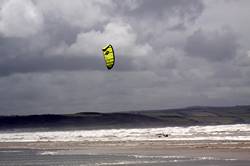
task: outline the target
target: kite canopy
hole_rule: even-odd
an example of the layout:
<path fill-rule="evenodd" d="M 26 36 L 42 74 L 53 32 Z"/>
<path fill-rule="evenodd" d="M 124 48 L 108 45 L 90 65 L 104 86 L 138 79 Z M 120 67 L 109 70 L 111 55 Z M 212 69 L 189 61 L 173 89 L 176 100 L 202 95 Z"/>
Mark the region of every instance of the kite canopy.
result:
<path fill-rule="evenodd" d="M 113 65 L 114 66 L 115 61 L 115 57 L 113 48 L 111 44 L 108 45 L 103 48 L 102 49 L 104 58 L 106 65 L 106 66 L 109 70 L 112 69 Z"/>

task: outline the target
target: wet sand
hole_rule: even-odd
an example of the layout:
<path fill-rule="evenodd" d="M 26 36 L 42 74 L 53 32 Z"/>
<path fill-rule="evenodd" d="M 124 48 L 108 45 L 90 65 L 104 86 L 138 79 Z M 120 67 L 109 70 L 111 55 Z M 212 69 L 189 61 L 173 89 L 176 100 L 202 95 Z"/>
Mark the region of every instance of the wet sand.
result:
<path fill-rule="evenodd" d="M 19 142 L 11 143 L 13 142 L 0 143 L 0 149 L 31 149 L 54 150 L 79 151 L 79 153 L 94 153 L 103 154 L 107 153 L 122 154 L 129 154 L 152 155 L 164 155 L 173 156 L 204 157 L 212 157 L 227 158 L 241 160 L 250 160 L 250 141 L 120 141 L 92 142 L 88 141 L 80 142 L 60 142 Z"/>

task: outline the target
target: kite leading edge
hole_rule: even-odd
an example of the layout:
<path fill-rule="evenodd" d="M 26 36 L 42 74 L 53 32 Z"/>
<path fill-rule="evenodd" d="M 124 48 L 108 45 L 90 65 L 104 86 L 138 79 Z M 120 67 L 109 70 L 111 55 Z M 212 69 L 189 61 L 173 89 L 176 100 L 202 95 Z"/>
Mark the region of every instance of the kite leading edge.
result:
<path fill-rule="evenodd" d="M 115 61 L 115 57 L 113 48 L 111 44 L 108 45 L 103 48 L 102 49 L 104 58 L 106 65 L 106 66 L 109 70 L 112 69 L 113 65 L 114 66 Z"/>

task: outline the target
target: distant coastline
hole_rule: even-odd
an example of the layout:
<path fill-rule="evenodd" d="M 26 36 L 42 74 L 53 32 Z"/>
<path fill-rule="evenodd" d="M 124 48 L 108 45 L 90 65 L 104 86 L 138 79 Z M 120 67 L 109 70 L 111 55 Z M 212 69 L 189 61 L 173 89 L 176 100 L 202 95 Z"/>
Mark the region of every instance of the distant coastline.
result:
<path fill-rule="evenodd" d="M 15 130 L 24 129 L 28 130 L 37 129 L 43 130 L 44 129 L 48 130 L 81 129 L 97 129 L 120 128 L 143 128 L 154 127 L 177 126 L 209 125 L 241 124 L 250 124 L 250 105 L 245 105 L 243 106 L 221 107 L 211 107 L 199 106 L 176 109 L 156 110 L 137 111 L 123 112 L 103 113 L 95 112 L 83 112 L 72 114 L 56 114 L 34 115 L 30 115 L 20 116 L 16 115 L 10 116 L 0 116 L 0 130 Z"/>

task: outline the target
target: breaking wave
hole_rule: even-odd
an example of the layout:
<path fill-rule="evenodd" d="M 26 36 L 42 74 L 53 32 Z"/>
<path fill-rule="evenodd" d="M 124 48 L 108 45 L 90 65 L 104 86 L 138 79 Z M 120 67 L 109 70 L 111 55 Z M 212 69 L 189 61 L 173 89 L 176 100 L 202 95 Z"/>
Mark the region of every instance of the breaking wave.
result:
<path fill-rule="evenodd" d="M 235 140 L 250 141 L 250 124 L 237 124 L 235 125 L 228 125 L 206 126 L 175 127 L 154 128 L 134 129 L 114 129 L 92 130 L 86 130 L 64 131 L 50 131 L 46 132 L 42 131 L 32 132 L 0 132 L 0 142 L 32 142 L 63 141 L 125 141 L 129 141 L 166 140 Z"/>

